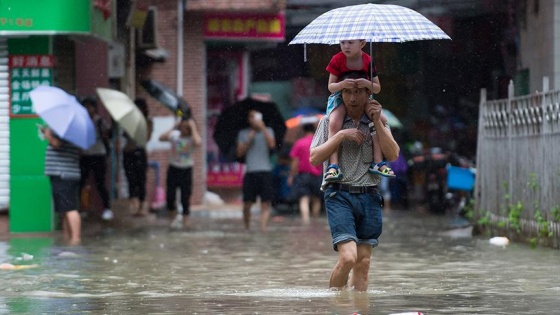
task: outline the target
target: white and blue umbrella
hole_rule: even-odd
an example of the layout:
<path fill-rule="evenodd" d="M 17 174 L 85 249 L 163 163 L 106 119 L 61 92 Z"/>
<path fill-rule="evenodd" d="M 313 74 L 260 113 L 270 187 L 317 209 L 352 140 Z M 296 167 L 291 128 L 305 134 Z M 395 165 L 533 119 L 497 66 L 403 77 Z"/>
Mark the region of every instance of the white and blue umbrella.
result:
<path fill-rule="evenodd" d="M 377 42 L 401 43 L 410 41 L 452 39 L 435 24 L 419 13 L 411 9 L 397 5 L 379 4 L 363 4 L 337 8 L 324 13 L 315 19 L 296 35 L 289 44 L 304 44 L 304 58 L 307 62 L 306 44 L 326 44 L 331 45 L 338 44 L 342 40 L 350 40 L 363 39 L 370 43 L 370 55 L 372 55 L 372 43 Z"/>
<path fill-rule="evenodd" d="M 333 9 L 319 16 L 298 33 L 289 44 L 338 44 L 341 40 L 364 39 L 368 42 L 390 42 L 395 43 L 422 40 L 452 39 L 436 25 L 421 14 L 411 9 L 397 5 L 377 4 L 361 4 Z"/>
<path fill-rule="evenodd" d="M 50 86 L 39 86 L 28 92 L 32 102 L 33 109 L 59 137 L 83 149 L 87 149 L 95 143 L 96 139 L 96 134 L 93 122 L 84 106 L 77 101 L 76 97 L 67 93 L 63 90 L 59 88 Z"/>

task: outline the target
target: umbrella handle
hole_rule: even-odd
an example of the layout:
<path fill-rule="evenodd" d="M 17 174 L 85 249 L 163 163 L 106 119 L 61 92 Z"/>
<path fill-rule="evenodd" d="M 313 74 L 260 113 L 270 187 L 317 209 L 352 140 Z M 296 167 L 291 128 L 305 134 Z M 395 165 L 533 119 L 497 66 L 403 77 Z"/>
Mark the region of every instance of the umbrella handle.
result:
<path fill-rule="evenodd" d="M 370 66 L 370 77 L 369 77 L 371 82 L 372 88 L 372 94 L 374 90 L 373 77 L 372 79 L 373 71 L 373 60 L 372 47 L 372 43 L 370 40 L 370 50 L 369 52 L 371 60 L 370 63 L 369 68 Z"/>

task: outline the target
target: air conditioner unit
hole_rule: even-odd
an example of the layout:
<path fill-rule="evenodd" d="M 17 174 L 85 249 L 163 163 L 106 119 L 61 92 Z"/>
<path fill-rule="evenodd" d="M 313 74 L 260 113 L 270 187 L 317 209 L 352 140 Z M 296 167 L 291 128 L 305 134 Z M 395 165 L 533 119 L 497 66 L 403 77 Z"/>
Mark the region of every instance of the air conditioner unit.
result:
<path fill-rule="evenodd" d="M 142 28 L 137 29 L 136 38 L 136 42 L 137 48 L 142 49 L 148 49 L 157 48 L 157 23 L 156 16 L 157 11 L 156 7 L 149 7 L 145 22 Z"/>

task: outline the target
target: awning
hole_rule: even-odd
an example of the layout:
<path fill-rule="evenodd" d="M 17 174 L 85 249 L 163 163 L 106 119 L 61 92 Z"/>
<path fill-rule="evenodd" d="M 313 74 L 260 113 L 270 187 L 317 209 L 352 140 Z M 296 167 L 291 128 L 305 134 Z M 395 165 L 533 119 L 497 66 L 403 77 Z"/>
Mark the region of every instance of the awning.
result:
<path fill-rule="evenodd" d="M 29 1 L 15 0 L 2 0 L 0 3 L 0 36 L 52 35 L 59 34 L 89 35 L 98 37 L 107 41 L 111 40 L 111 13 L 115 0 L 49 0 L 33 1 L 33 5 L 30 5 Z"/>

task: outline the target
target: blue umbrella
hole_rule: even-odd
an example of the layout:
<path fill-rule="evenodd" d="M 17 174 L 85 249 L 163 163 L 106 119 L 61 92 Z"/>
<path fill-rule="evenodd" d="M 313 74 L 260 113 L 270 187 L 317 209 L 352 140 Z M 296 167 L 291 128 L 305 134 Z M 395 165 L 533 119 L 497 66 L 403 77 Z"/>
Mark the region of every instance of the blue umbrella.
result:
<path fill-rule="evenodd" d="M 34 110 L 59 137 L 83 149 L 91 147 L 96 142 L 96 134 L 94 125 L 86 109 L 79 103 L 75 97 L 56 87 L 48 86 L 39 86 L 29 92 L 32 104 Z"/>

